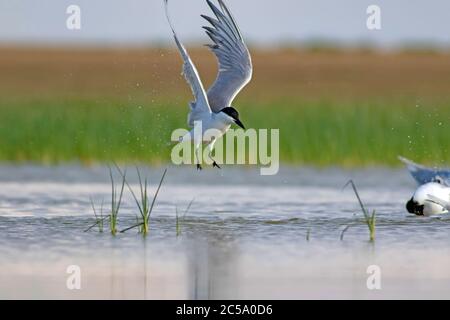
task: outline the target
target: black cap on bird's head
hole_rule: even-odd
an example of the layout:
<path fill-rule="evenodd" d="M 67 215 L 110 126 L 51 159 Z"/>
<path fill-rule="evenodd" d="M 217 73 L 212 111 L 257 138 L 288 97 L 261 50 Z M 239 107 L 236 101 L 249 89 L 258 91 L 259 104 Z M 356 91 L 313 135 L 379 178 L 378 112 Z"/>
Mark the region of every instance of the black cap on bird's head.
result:
<path fill-rule="evenodd" d="M 227 107 L 223 109 L 220 111 L 226 114 L 234 120 L 235 124 L 245 130 L 245 127 L 239 118 L 239 113 L 235 108 L 231 107 Z"/>
<path fill-rule="evenodd" d="M 407 202 L 406 207 L 407 211 L 412 214 L 419 215 L 424 215 L 424 205 L 421 205 L 412 198 Z"/>

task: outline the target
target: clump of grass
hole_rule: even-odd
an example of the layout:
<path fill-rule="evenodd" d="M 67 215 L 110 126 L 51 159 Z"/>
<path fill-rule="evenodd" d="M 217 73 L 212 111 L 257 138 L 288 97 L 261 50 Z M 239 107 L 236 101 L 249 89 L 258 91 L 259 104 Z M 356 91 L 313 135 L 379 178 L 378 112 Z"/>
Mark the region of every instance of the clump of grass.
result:
<path fill-rule="evenodd" d="M 375 240 L 376 220 L 376 212 L 374 209 L 370 215 L 368 211 L 365 207 L 360 197 L 357 189 L 355 183 L 351 180 L 343 187 L 345 188 L 349 185 L 351 185 L 360 205 L 362 211 L 364 216 L 364 218 L 369 230 L 369 235 L 371 243 Z M 343 239 L 343 233 L 340 238 Z"/>
<path fill-rule="evenodd" d="M 182 232 L 182 224 L 184 221 L 195 199 L 192 199 L 190 203 L 189 203 L 182 216 L 179 215 L 179 211 L 177 206 L 176 208 L 176 235 L 177 237 L 181 236 Z"/>
<path fill-rule="evenodd" d="M 111 201 L 111 210 L 109 216 L 110 230 L 112 235 L 116 235 L 118 231 L 117 227 L 118 225 L 118 217 L 122 201 L 123 193 L 126 182 L 126 172 L 121 174 L 122 180 L 120 188 L 120 192 L 115 183 L 111 167 L 109 168 L 111 183 L 112 190 Z"/>
<path fill-rule="evenodd" d="M 148 193 L 148 180 L 146 177 L 143 181 L 138 166 L 136 169 L 139 181 L 140 193 L 140 198 L 138 198 L 128 182 L 126 180 L 125 182 L 133 197 L 138 207 L 140 214 L 140 218 L 137 224 L 121 231 L 123 233 L 130 230 L 135 228 L 139 228 L 139 233 L 146 235 L 150 232 L 150 219 L 155 203 L 164 180 L 167 172 L 166 168 L 160 180 L 158 187 L 152 200 L 151 205 L 150 203 Z M 119 172 L 122 171 L 118 168 Z"/>

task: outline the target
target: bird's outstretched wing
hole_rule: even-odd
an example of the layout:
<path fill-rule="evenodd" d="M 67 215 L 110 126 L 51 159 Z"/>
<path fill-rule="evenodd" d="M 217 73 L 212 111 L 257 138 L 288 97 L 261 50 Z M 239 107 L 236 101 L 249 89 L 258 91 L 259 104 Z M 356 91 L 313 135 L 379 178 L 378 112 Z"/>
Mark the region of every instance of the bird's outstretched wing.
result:
<path fill-rule="evenodd" d="M 253 70 L 251 58 L 249 51 L 243 39 L 240 31 L 236 23 L 229 10 L 222 0 L 218 0 L 220 9 L 213 4 L 210 0 L 206 0 L 216 18 L 212 18 L 204 15 L 201 16 L 212 25 L 203 27 L 213 42 L 209 47 L 214 53 L 218 59 L 219 67 L 218 75 L 213 85 L 208 91 L 208 98 L 212 111 L 218 113 L 225 107 L 229 107 L 236 96 L 251 79 Z"/>
<path fill-rule="evenodd" d="M 419 185 L 425 184 L 431 182 L 438 182 L 445 185 L 450 186 L 450 169 L 441 169 L 429 168 L 402 157 L 399 157 L 399 160 L 403 162 L 407 167 L 410 173 Z"/>
<path fill-rule="evenodd" d="M 195 102 L 191 103 L 191 113 L 189 119 L 189 123 L 192 127 L 193 122 L 201 118 L 201 114 L 207 113 L 211 113 L 211 108 L 210 108 L 206 92 L 202 83 L 197 70 L 187 51 L 181 42 L 180 42 L 172 24 L 168 10 L 168 0 L 164 0 L 165 4 L 165 8 L 166 16 L 172 31 L 176 43 L 184 62 L 183 67 L 183 74 L 186 80 L 190 86 L 192 90 L 193 94 L 195 98 Z"/>

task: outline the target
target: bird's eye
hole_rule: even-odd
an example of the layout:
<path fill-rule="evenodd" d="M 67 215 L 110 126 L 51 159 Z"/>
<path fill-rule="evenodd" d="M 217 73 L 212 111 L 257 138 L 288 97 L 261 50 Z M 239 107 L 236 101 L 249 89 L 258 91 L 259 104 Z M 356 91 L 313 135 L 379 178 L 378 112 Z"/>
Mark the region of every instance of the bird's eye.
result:
<path fill-rule="evenodd" d="M 433 182 L 440 184 L 444 184 L 444 182 L 443 180 L 440 176 L 436 176 L 433 180 Z"/>

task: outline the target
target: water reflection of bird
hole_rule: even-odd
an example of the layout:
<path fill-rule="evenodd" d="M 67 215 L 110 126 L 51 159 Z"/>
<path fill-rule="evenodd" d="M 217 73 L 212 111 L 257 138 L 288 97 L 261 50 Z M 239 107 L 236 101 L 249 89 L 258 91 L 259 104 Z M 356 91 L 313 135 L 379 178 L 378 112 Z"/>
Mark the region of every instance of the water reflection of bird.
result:
<path fill-rule="evenodd" d="M 206 92 L 196 68 L 184 46 L 179 40 L 168 13 L 168 0 L 164 0 L 167 18 L 173 33 L 174 38 L 184 62 L 183 73 L 192 90 L 196 101 L 190 103 L 190 111 L 188 119 L 188 125 L 193 128 L 191 132 L 180 139 L 180 142 L 189 141 L 193 142 L 195 146 L 195 155 L 198 169 L 202 169 L 198 152 L 200 146 L 203 142 L 208 143 L 208 155 L 214 166 L 220 168 L 211 156 L 215 141 L 228 131 L 231 125 L 235 124 L 245 129 L 239 118 L 239 113 L 231 104 L 236 96 L 249 82 L 252 76 L 252 64 L 250 54 L 239 29 L 229 10 L 222 0 L 218 0 L 220 9 L 209 0 L 206 0 L 216 18 L 201 15 L 211 26 L 203 27 L 213 43 L 208 46 L 216 56 L 219 66 L 219 71 L 216 80 L 210 89 Z M 212 128 L 215 132 L 209 137 L 204 133 L 211 132 Z M 201 129 L 194 130 L 201 125 Z"/>
<path fill-rule="evenodd" d="M 414 214 L 428 216 L 438 214 L 448 213 L 450 210 L 450 170 L 438 169 L 429 168 L 415 163 L 407 159 L 399 157 L 403 163 L 405 163 L 410 173 L 419 185 L 418 189 L 414 193 L 411 199 L 407 203 L 406 207 L 408 212 Z"/>

